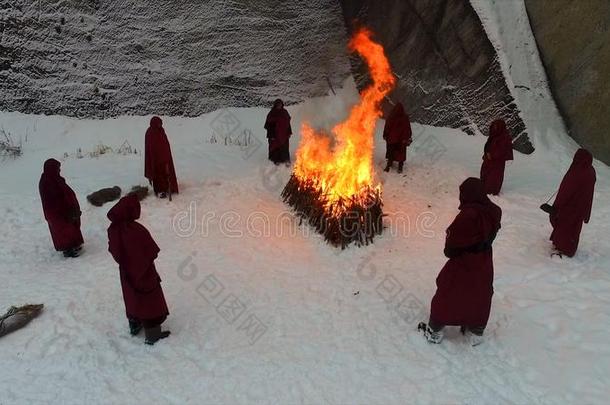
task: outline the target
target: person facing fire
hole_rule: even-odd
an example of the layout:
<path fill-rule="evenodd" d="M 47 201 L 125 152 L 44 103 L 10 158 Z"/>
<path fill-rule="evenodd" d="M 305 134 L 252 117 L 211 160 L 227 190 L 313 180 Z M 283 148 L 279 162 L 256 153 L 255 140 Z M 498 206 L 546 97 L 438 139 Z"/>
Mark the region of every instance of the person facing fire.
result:
<path fill-rule="evenodd" d="M 271 110 L 267 115 L 264 127 L 267 131 L 267 137 L 269 146 L 268 159 L 278 166 L 281 163 L 290 164 L 289 141 L 292 131 L 290 122 L 291 118 L 288 112 L 284 107 L 284 102 L 280 99 L 276 99 Z"/>
<path fill-rule="evenodd" d="M 119 265 L 119 271 L 125 307 L 131 335 L 136 337 L 143 327 L 145 331 L 145 343 L 151 345 L 169 336 L 169 331 L 161 331 L 161 325 L 166 319 L 169 313 L 161 285 L 161 279 L 156 270 L 154 262 L 160 251 L 147 229 L 136 221 L 140 217 L 141 206 L 136 194 L 130 194 L 122 198 L 108 213 L 107 217 L 112 222 L 108 229 L 108 249 L 114 259 Z"/>
<path fill-rule="evenodd" d="M 490 126 L 488 139 L 484 148 L 483 160 L 480 172 L 480 177 L 484 184 L 486 193 L 496 195 L 500 193 L 503 184 L 506 161 L 513 160 L 513 155 L 512 140 L 504 120 L 499 119 L 492 122 Z"/>
<path fill-rule="evenodd" d="M 447 230 L 444 253 L 448 260 L 436 279 L 437 290 L 431 302 L 431 312 L 428 325 L 421 322 L 418 329 L 423 331 L 426 339 L 432 343 L 440 343 L 443 338 L 443 330 L 446 325 L 460 326 L 463 334 L 467 334 L 471 344 L 475 346 L 482 342 L 482 336 L 488 320 L 492 301 L 494 272 L 493 267 L 492 245 L 501 225 L 502 210 L 488 199 L 483 184 L 478 178 L 469 178 L 460 185 L 460 212 Z"/>
<path fill-rule="evenodd" d="M 557 196 L 550 210 L 550 219 L 553 229 L 550 239 L 553 243 L 555 250 L 554 255 L 573 257 L 577 250 L 583 223 L 588 224 L 590 219 L 596 180 L 596 173 L 592 164 L 593 158 L 590 152 L 581 148 L 575 153 L 572 164 L 561 182 Z"/>
<path fill-rule="evenodd" d="M 146 132 L 145 137 L 145 176 L 153 187 L 156 197 L 165 198 L 169 195 L 171 199 L 171 194 L 179 194 L 178 185 L 170 145 L 167 136 L 163 127 L 161 118 L 154 116 L 150 122 L 150 126 Z"/>
<path fill-rule="evenodd" d="M 48 159 L 44 164 L 44 169 L 39 182 L 39 190 L 44 216 L 48 224 L 54 246 L 57 251 L 63 252 L 64 257 L 69 257 L 73 258 L 79 256 L 84 241 L 80 228 L 81 223 L 80 219 L 81 215 L 80 207 L 75 192 L 67 184 L 65 180 L 60 174 L 61 163 L 54 159 Z"/>
<path fill-rule="evenodd" d="M 398 102 L 394 107 L 385 123 L 383 134 L 383 138 L 386 142 L 386 154 L 387 164 L 384 171 L 389 172 L 394 162 L 398 162 L 398 173 L 402 173 L 406 156 L 406 149 L 412 142 L 412 131 L 409 117 L 405 112 L 403 104 Z"/>

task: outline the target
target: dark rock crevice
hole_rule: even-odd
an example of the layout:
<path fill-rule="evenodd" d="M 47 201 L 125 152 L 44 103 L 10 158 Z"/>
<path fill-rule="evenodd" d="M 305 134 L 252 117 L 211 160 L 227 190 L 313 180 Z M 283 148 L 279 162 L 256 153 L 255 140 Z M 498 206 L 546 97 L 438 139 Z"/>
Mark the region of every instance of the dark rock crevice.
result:
<path fill-rule="evenodd" d="M 389 99 L 404 102 L 413 120 L 429 125 L 459 128 L 470 134 L 480 132 L 486 135 L 489 124 L 495 119 L 501 117 L 506 120 L 513 136 L 515 149 L 524 153 L 530 153 L 534 150 L 517 106 L 508 86 L 497 58 L 496 52 L 488 37 L 476 12 L 467 0 L 386 0 L 382 2 L 371 0 L 341 0 L 344 18 L 349 33 L 359 25 L 370 26 L 386 49 L 399 83 Z M 350 58 L 358 87 L 365 86 L 368 81 L 366 70 L 359 59 Z"/>

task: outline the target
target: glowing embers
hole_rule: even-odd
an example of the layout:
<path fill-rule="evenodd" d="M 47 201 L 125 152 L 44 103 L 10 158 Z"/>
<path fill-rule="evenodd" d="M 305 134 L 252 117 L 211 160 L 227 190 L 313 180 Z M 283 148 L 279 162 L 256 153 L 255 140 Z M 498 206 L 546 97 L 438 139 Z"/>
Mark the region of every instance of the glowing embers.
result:
<path fill-rule="evenodd" d="M 380 234 L 383 228 L 382 217 L 382 201 L 380 188 L 365 187 L 359 192 L 349 197 L 330 200 L 328 195 L 311 180 L 301 179 L 293 174 L 282 193 L 283 200 L 294 209 L 298 215 L 318 232 L 324 236 L 325 240 L 335 246 L 344 248 L 354 241 L 358 246 L 367 245 L 373 242 L 374 236 Z"/>

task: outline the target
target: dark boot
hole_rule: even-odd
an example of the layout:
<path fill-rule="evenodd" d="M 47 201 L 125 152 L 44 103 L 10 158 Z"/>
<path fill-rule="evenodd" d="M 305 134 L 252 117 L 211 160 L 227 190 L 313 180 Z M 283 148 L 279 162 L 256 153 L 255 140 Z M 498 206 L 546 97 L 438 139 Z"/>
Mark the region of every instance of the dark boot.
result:
<path fill-rule="evenodd" d="M 143 325 L 138 321 L 129 319 L 129 324 L 130 332 L 131 336 L 135 336 L 139 334 L 143 327 Z"/>
<path fill-rule="evenodd" d="M 420 322 L 418 326 L 418 331 L 422 331 L 425 338 L 429 343 L 438 344 L 442 341 L 444 337 L 444 333 L 442 328 L 437 330 L 433 329 L 431 325 L 427 325 L 425 322 Z"/>
<path fill-rule="evenodd" d="M 387 164 L 384 170 L 385 172 L 389 172 L 391 168 L 393 162 L 390 159 L 389 161 L 388 159 Z"/>
<path fill-rule="evenodd" d="M 161 327 L 162 326 L 158 325 L 150 328 L 145 328 L 145 338 L 146 336 L 145 343 L 148 345 L 153 345 L 159 340 L 167 338 L 171 332 L 169 331 L 161 331 Z"/>
<path fill-rule="evenodd" d="M 63 251 L 63 254 L 65 258 L 76 258 L 78 257 L 80 253 L 79 253 L 80 251 L 75 248 L 73 248 Z"/>
<path fill-rule="evenodd" d="M 403 171 L 404 162 L 399 162 L 398 165 L 398 173 L 402 173 Z"/>
<path fill-rule="evenodd" d="M 473 327 L 461 326 L 460 331 L 463 335 L 467 337 L 471 346 L 475 347 L 479 345 L 483 342 L 483 335 L 485 327 Z"/>

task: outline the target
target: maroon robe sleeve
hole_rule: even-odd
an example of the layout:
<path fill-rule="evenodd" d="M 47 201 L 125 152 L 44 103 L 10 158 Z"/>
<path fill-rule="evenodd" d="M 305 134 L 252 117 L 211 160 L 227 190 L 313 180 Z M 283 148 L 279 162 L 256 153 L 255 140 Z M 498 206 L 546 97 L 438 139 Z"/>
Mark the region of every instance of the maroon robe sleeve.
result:
<path fill-rule="evenodd" d="M 145 177 L 150 180 L 152 180 L 154 176 L 154 155 L 152 149 L 151 129 L 149 128 L 146 133 L 145 138 Z"/>
<path fill-rule="evenodd" d="M 594 195 L 594 189 L 596 180 L 596 176 L 595 171 L 591 166 L 587 171 L 587 175 L 584 184 L 584 191 L 582 196 L 584 204 L 584 222 L 588 224 L 590 220 Z"/>
<path fill-rule="evenodd" d="M 385 121 L 383 133 L 383 139 L 387 141 L 391 130 L 391 119 L 389 116 L 388 119 Z"/>
<path fill-rule="evenodd" d="M 44 175 L 40 179 L 39 190 L 45 219 L 49 221 L 59 220 L 64 219 L 61 203 L 62 201 L 62 197 L 59 189 L 51 183 L 51 181 Z"/>
<path fill-rule="evenodd" d="M 480 227 L 478 223 L 478 214 L 473 209 L 462 209 L 447 230 L 445 245 L 446 249 L 466 248 L 482 241 L 483 240 L 483 236 L 480 231 Z"/>
<path fill-rule="evenodd" d="M 576 178 L 574 175 L 574 171 L 571 170 L 567 172 L 562 181 L 553 206 L 555 211 L 556 212 L 567 206 L 572 199 L 574 194 L 577 190 Z"/>
<path fill-rule="evenodd" d="M 403 133 L 404 137 L 403 138 L 403 143 L 407 145 L 408 147 L 412 142 L 412 130 L 410 120 L 410 119 L 407 114 L 405 117 L 405 127 Z"/>

